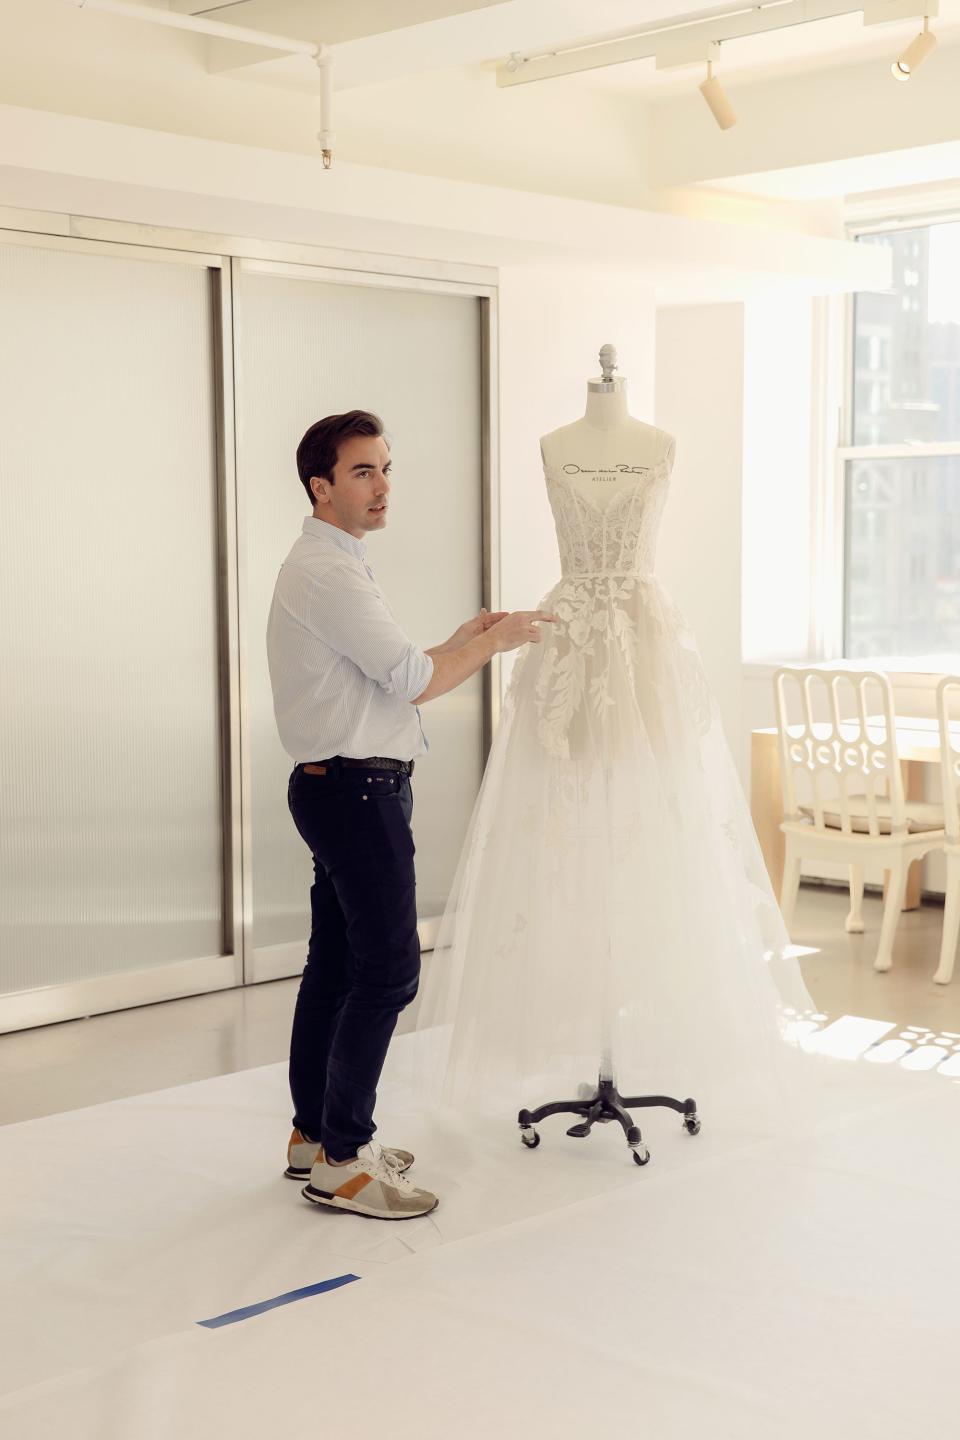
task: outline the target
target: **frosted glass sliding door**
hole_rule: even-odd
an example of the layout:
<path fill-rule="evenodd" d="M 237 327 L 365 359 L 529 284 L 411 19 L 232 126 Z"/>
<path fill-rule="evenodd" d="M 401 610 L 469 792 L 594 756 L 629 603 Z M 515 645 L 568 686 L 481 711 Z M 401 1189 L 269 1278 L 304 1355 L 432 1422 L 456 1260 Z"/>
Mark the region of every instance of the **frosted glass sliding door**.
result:
<path fill-rule="evenodd" d="M 402 626 L 424 648 L 442 641 L 483 603 L 483 374 L 481 301 L 474 295 L 377 284 L 334 283 L 291 268 L 239 262 L 236 277 L 238 444 L 245 685 L 251 801 L 252 957 L 247 978 L 294 973 L 302 968 L 309 925 L 310 856 L 292 824 L 285 799 L 291 764 L 276 735 L 263 637 L 276 574 L 311 509 L 294 466 L 296 446 L 306 427 L 323 416 L 355 408 L 376 411 L 384 422 L 395 465 L 389 528 L 368 541 L 368 558 Z M 484 686 L 480 676 L 424 708 L 423 721 L 432 750 L 417 767 L 414 783 L 419 909 L 423 923 L 441 913 L 483 769 Z"/>
<path fill-rule="evenodd" d="M 134 259 L 112 247 L 46 243 L 0 243 L 0 673 L 0 1030 L 235 982 L 239 978 L 225 936 L 223 729 L 221 712 L 218 583 L 219 524 L 215 362 L 218 271 L 203 261 Z M 195 960 L 213 966 L 204 979 L 185 974 Z"/>

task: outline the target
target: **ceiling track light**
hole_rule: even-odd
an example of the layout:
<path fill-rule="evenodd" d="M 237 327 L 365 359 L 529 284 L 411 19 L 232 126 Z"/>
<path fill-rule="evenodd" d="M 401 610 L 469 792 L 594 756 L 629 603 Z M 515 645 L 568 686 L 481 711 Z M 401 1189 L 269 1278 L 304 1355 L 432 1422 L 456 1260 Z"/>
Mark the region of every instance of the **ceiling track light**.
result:
<path fill-rule="evenodd" d="M 713 75 L 713 63 L 719 56 L 720 44 L 709 45 L 707 62 L 707 79 L 698 87 L 721 130 L 727 130 L 737 123 L 737 117 L 718 78 Z"/>
<path fill-rule="evenodd" d="M 894 78 L 902 82 L 908 81 L 917 69 L 936 47 L 938 37 L 929 29 L 929 15 L 923 15 L 923 27 L 900 57 L 892 64 L 891 69 Z"/>

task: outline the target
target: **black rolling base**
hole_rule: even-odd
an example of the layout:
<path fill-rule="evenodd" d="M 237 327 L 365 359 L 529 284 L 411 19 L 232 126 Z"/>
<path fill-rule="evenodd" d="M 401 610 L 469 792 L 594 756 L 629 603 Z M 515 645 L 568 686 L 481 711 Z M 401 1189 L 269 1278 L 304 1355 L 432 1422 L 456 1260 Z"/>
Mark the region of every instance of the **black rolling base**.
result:
<path fill-rule="evenodd" d="M 623 1129 L 635 1163 L 645 1166 L 651 1158 L 640 1131 L 629 1112 L 631 1108 L 669 1107 L 682 1115 L 684 1128 L 690 1136 L 698 1134 L 701 1127 L 694 1099 L 678 1100 L 671 1097 L 655 1095 L 625 1098 L 620 1096 L 613 1079 L 601 1076 L 595 1094 L 579 1100 L 552 1102 L 533 1110 L 520 1110 L 518 1118 L 522 1143 L 529 1149 L 537 1148 L 541 1139 L 534 1126 L 548 1116 L 562 1113 L 580 1116 L 582 1121 L 568 1129 L 567 1135 L 580 1139 L 588 1136 L 594 1124 L 603 1124 L 617 1121 Z"/>

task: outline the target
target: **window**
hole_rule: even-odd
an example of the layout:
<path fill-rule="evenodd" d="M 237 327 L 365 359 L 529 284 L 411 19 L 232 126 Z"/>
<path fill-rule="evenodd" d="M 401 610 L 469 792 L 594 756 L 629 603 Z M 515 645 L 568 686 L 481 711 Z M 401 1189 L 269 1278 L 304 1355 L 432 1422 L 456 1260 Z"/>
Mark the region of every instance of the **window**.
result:
<path fill-rule="evenodd" d="M 861 292 L 853 299 L 852 372 L 847 443 L 842 449 L 845 504 L 844 653 L 847 657 L 922 656 L 960 652 L 960 221 L 861 235 L 858 243 L 885 246 L 892 255 L 892 283 L 888 292 Z"/>

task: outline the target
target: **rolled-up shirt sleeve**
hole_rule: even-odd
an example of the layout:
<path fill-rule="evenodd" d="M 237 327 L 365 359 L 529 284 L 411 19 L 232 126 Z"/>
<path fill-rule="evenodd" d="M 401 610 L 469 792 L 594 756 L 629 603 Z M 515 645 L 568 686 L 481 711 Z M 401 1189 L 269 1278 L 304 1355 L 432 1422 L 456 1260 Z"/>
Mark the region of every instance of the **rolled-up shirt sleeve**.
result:
<path fill-rule="evenodd" d="M 309 576 L 302 622 L 330 647 L 348 658 L 369 678 L 379 684 L 384 691 L 412 703 L 427 687 L 434 671 L 433 659 L 411 641 L 397 623 L 373 582 L 353 565 L 342 565 L 320 576 Z"/>
<path fill-rule="evenodd" d="M 415 645 L 411 644 L 406 655 L 400 663 L 391 670 L 389 684 L 380 682 L 387 693 L 394 693 L 400 698 L 411 702 L 423 693 L 432 678 L 435 669 L 433 659 Z"/>

